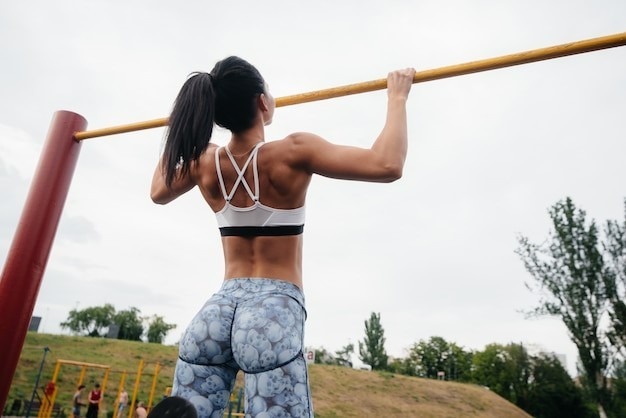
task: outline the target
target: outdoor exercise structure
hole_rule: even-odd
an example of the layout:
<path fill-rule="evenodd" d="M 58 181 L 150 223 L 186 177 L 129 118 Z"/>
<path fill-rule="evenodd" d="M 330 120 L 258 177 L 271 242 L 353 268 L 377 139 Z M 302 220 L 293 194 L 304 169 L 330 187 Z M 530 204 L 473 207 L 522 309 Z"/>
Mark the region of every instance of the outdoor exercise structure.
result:
<path fill-rule="evenodd" d="M 57 360 L 51 381 L 46 386 L 46 395 L 42 400 L 37 417 L 40 418 L 50 418 L 52 415 L 55 402 L 58 392 L 58 388 L 57 381 L 63 365 L 77 366 L 81 367 L 81 371 L 77 384 L 71 388 L 74 389 L 83 383 L 87 368 L 93 368 L 105 370 L 104 371 L 101 387 L 102 393 L 105 393 L 110 371 L 110 366 L 106 365 L 59 359 Z"/>
<path fill-rule="evenodd" d="M 57 359 L 51 379 L 40 389 L 39 384 L 41 369 L 37 377 L 32 397 L 28 405 L 24 404 L 24 412 L 27 417 L 32 416 L 31 412 L 37 412 L 36 417 L 41 418 L 49 418 L 59 413 L 60 408 L 57 401 L 59 391 L 71 395 L 79 385 L 87 385 L 87 390 L 82 401 L 85 402 L 88 394 L 91 389 L 86 379 L 91 383 L 100 382 L 100 387 L 103 395 L 100 401 L 100 410 L 102 410 L 107 398 L 112 402 L 110 407 L 105 409 L 112 413 L 112 418 L 132 418 L 142 381 L 146 376 L 150 377 L 150 388 L 146 407 L 149 412 L 154 402 L 157 386 L 157 379 L 162 368 L 159 362 L 154 364 L 154 369 L 152 373 L 146 373 L 146 365 L 143 359 L 139 360 L 137 371 L 129 374 L 136 377 L 127 383 L 132 383 L 132 393 L 129 398 L 129 402 L 122 414 L 118 414 L 119 408 L 120 394 L 126 386 L 129 373 L 125 370 L 113 370 L 109 364 L 98 364 L 72 360 Z M 117 391 L 108 397 L 107 386 L 115 373 L 120 375 Z M 94 379 L 94 369 L 100 370 L 101 375 Z M 42 395 L 38 396 L 38 401 L 34 402 L 35 395 L 42 389 Z M 44 361 L 46 352 L 50 350 L 45 346 Z M 79 372 L 74 371 L 78 366 Z"/>
<path fill-rule="evenodd" d="M 79 154 L 81 143 L 85 139 L 165 126 L 169 120 L 165 118 L 96 130 L 86 131 L 88 121 L 80 115 L 67 111 L 59 111 L 54 114 L 40 158 L 13 241 L 8 253 L 0 280 L 0 336 L 3 354 L 0 358 L 0 411 L 4 407 L 26 335 L 54 238 Z M 617 34 L 559 45 L 488 59 L 417 72 L 413 81 L 417 83 L 502 68 L 626 45 L 626 32 Z M 280 107 L 384 89 L 388 86 L 385 78 L 377 80 L 278 98 L 275 106 Z"/>

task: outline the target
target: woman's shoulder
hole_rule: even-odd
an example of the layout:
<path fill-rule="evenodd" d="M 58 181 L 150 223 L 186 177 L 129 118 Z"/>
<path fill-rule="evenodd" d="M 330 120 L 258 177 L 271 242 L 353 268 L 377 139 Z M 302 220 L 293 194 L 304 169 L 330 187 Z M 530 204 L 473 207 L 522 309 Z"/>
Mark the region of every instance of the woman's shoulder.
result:
<path fill-rule="evenodd" d="M 216 149 L 222 147 L 218 144 L 210 142 L 202 155 L 203 157 L 209 155 L 210 155 L 212 158 L 214 154 Z"/>
<path fill-rule="evenodd" d="M 321 138 L 313 133 L 305 132 L 294 132 L 281 139 L 273 140 L 269 141 L 261 148 L 270 161 L 279 162 L 281 166 L 287 166 L 297 170 L 301 170 L 306 167 L 308 163 L 315 154 L 318 147 L 319 142 Z"/>
<path fill-rule="evenodd" d="M 286 141 L 290 141 L 298 143 L 298 142 L 305 141 L 309 141 L 314 139 L 318 139 L 321 138 L 317 135 L 310 132 L 298 131 L 300 132 L 294 132 L 288 135 L 284 140 Z"/>
<path fill-rule="evenodd" d="M 287 151 L 298 153 L 300 153 L 323 138 L 319 137 L 319 136 L 309 132 L 294 132 L 281 139 L 269 141 L 265 146 L 269 145 L 270 148 L 279 149 L 284 152 Z"/>
<path fill-rule="evenodd" d="M 215 154 L 216 149 L 221 148 L 221 146 L 214 143 L 210 143 L 200 156 L 200 158 L 191 162 L 191 170 L 192 172 L 198 169 L 202 169 L 207 163 L 214 164 Z"/>

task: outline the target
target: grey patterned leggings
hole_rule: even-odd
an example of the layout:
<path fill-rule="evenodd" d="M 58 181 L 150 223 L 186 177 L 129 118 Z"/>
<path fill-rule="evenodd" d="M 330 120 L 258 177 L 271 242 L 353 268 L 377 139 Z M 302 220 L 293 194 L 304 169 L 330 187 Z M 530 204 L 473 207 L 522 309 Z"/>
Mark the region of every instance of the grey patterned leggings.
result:
<path fill-rule="evenodd" d="M 187 399 L 195 406 L 199 418 L 221 418 L 226 407 L 239 369 L 245 372 L 245 408 L 246 418 L 313 417 L 307 369 L 303 354 L 303 333 L 306 314 L 303 294 L 298 287 L 287 281 L 258 278 L 226 279 L 219 292 L 212 296 L 194 318 L 181 339 L 179 347 L 179 359 L 176 366 L 172 395 Z"/>

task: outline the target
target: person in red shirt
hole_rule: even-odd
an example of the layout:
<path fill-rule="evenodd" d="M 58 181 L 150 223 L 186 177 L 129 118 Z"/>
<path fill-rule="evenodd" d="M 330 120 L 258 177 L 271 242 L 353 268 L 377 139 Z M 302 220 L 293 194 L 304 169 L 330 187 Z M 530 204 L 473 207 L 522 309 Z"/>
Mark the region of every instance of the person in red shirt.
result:
<path fill-rule="evenodd" d="M 88 401 L 89 401 L 88 407 L 86 415 L 86 418 L 97 418 L 98 414 L 99 406 L 101 400 L 102 394 L 99 383 L 95 383 L 94 388 L 90 393 Z"/>

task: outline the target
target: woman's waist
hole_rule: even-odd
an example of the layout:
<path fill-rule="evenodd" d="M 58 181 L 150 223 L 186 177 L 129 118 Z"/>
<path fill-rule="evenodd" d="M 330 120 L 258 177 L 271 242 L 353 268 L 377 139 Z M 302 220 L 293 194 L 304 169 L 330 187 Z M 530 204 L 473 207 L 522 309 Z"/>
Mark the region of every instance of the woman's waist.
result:
<path fill-rule="evenodd" d="M 305 300 L 301 285 L 301 281 L 298 283 L 288 279 L 265 277 L 226 277 L 219 292 L 220 293 L 237 297 L 239 299 L 244 300 L 249 297 L 252 298 L 263 295 L 285 295 L 297 300 L 304 308 L 305 304 Z"/>
<path fill-rule="evenodd" d="M 241 278 L 258 278 L 280 280 L 288 282 L 293 284 L 302 289 L 302 269 L 300 263 L 279 264 L 251 263 L 225 263 L 224 278 L 225 280 Z"/>
<path fill-rule="evenodd" d="M 301 269 L 303 240 L 301 235 L 286 237 L 257 237 L 253 238 L 231 237 L 223 237 L 222 241 L 224 252 L 224 261 L 228 274 L 232 277 L 258 277 L 299 278 Z"/>

